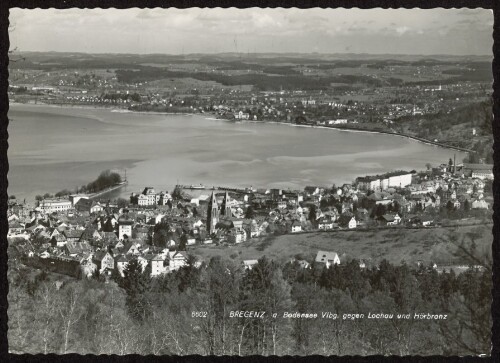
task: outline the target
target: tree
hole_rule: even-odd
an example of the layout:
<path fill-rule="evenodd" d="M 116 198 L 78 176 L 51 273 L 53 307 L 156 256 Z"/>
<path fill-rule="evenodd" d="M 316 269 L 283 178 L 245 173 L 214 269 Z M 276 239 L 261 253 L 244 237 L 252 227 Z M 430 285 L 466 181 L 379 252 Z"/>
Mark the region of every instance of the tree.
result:
<path fill-rule="evenodd" d="M 467 212 L 471 211 L 470 210 L 470 203 L 468 199 L 466 199 L 464 203 L 464 210 Z"/>
<path fill-rule="evenodd" d="M 134 258 L 128 262 L 126 267 L 123 272 L 124 277 L 121 282 L 121 286 L 125 291 L 127 295 L 126 304 L 132 317 L 136 319 L 141 319 L 148 315 L 149 311 L 149 304 L 145 295 L 149 289 L 150 285 L 150 277 L 147 273 L 143 272 L 142 266 L 136 258 Z"/>
<path fill-rule="evenodd" d="M 55 197 L 59 197 L 66 196 L 71 194 L 71 191 L 67 190 L 68 189 L 64 189 L 60 191 L 55 194 Z"/>
<path fill-rule="evenodd" d="M 255 212 L 252 206 L 250 206 L 252 205 L 248 206 L 245 212 L 245 218 L 249 219 L 253 219 L 255 216 Z"/>
<path fill-rule="evenodd" d="M 126 199 L 122 198 L 118 198 L 117 201 L 117 206 L 120 208 L 124 208 L 128 207 L 129 203 Z"/>
<path fill-rule="evenodd" d="M 313 204 L 309 209 L 309 219 L 313 225 L 314 226 L 316 226 L 316 205 Z"/>
<path fill-rule="evenodd" d="M 446 205 L 446 208 L 448 212 L 452 212 L 454 209 L 454 205 L 451 200 L 449 200 Z"/>
<path fill-rule="evenodd" d="M 432 166 L 432 164 L 428 163 L 425 164 L 425 165 L 428 171 L 431 170 Z"/>
<path fill-rule="evenodd" d="M 387 209 L 385 205 L 381 204 L 378 204 L 376 207 L 376 211 L 375 213 L 376 217 L 380 217 L 385 214 L 386 214 Z"/>
<path fill-rule="evenodd" d="M 57 310 L 62 320 L 62 332 L 64 341 L 62 353 L 65 354 L 68 352 L 70 337 L 73 331 L 73 327 L 82 316 L 84 312 L 80 303 L 80 299 L 82 294 L 82 290 L 80 286 L 71 285 L 66 288 L 63 295 L 61 297 L 62 301 L 56 305 L 58 306 Z"/>
<path fill-rule="evenodd" d="M 238 266 L 230 261 L 226 261 L 219 257 L 213 257 L 201 277 L 198 293 L 200 293 L 203 300 L 203 310 L 208 311 L 207 318 L 203 320 L 202 334 L 207 354 L 214 355 L 219 355 L 228 354 L 230 348 L 232 344 L 231 339 L 235 339 L 237 320 L 229 318 L 229 311 L 236 310 L 236 304 L 238 299 L 240 276 L 238 270 Z"/>
<path fill-rule="evenodd" d="M 286 343 L 281 344 L 281 339 L 282 335 L 286 335 L 286 331 L 289 325 L 288 319 L 273 319 L 271 315 L 275 313 L 279 316 L 282 316 L 284 311 L 288 311 L 291 306 L 290 286 L 283 277 L 282 272 L 278 265 L 273 261 L 268 260 L 266 257 L 262 257 L 254 267 L 243 278 L 242 285 L 241 310 L 256 311 L 267 311 L 263 319 L 252 320 L 247 328 L 248 334 L 248 342 L 251 353 L 264 355 L 269 354 L 275 355 L 288 348 Z"/>
<path fill-rule="evenodd" d="M 185 251 L 186 249 L 187 242 L 188 238 L 186 234 L 185 233 L 181 235 L 179 244 L 178 249 L 180 251 Z"/>

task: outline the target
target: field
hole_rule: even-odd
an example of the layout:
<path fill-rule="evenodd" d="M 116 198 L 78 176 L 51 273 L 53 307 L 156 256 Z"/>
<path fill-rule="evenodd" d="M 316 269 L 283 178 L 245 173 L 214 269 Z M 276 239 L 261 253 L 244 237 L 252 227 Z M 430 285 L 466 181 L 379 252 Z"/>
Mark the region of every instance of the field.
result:
<path fill-rule="evenodd" d="M 469 234 L 474 233 L 479 237 L 475 241 L 479 253 L 491 254 L 492 235 L 491 231 L 492 225 L 454 227 L 446 227 L 423 229 L 392 229 L 361 231 L 362 230 L 292 234 L 254 239 L 232 247 L 212 246 L 200 246 L 192 248 L 188 251 L 206 261 L 215 256 L 220 256 L 238 261 L 249 259 L 257 259 L 263 256 L 283 262 L 291 259 L 298 255 L 309 260 L 315 256 L 318 250 L 336 251 L 340 256 L 361 259 L 377 264 L 384 258 L 393 263 L 398 264 L 405 261 L 409 264 L 413 264 L 420 260 L 424 263 L 434 262 L 441 265 L 454 264 L 466 264 L 468 263 L 457 255 L 457 242 L 452 242 L 452 236 L 457 236 L 459 244 L 462 240 L 470 244 Z"/>

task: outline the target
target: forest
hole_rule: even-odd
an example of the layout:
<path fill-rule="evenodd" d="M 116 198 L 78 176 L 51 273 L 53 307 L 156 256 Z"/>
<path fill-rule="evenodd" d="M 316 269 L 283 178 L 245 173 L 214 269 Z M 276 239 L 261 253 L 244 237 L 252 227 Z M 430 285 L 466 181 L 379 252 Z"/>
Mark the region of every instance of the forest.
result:
<path fill-rule="evenodd" d="M 138 260 L 131 260 L 124 271 L 124 278 L 115 272 L 109 281 L 98 275 L 89 280 L 79 280 L 41 271 L 30 270 L 14 261 L 9 261 L 9 328 L 8 332 L 9 348 L 12 353 L 60 353 L 185 355 L 190 354 L 213 355 L 370 355 L 374 354 L 393 355 L 469 355 L 490 354 L 491 265 L 481 270 L 473 267 L 458 275 L 451 270 L 439 273 L 429 265 L 411 269 L 408 264 L 393 265 L 385 261 L 372 268 L 361 268 L 357 259 L 327 268 L 317 263 L 303 269 L 297 261 L 280 264 L 263 256 L 251 270 L 245 270 L 234 261 L 216 257 L 196 268 L 191 256 L 188 265 L 170 274 L 151 279 L 149 269 L 142 271 Z M 236 311 L 266 312 L 263 317 L 229 317 Z M 319 314 L 317 319 L 282 318 L 284 313 Z M 414 319 L 415 314 L 446 314 L 446 319 Z M 369 314 L 394 314 L 391 319 L 366 319 Z M 410 319 L 398 319 L 396 314 L 410 314 Z M 350 315 L 345 319 L 343 314 L 365 314 L 363 319 Z M 322 317 L 323 313 L 337 315 L 336 319 Z"/>
<path fill-rule="evenodd" d="M 88 192 L 86 193 L 98 192 L 118 184 L 122 182 L 120 174 L 107 170 L 102 172 L 101 172 L 97 179 L 80 188 L 79 192 Z"/>
<path fill-rule="evenodd" d="M 282 67 L 268 67 L 269 74 L 258 74 L 228 75 L 200 72 L 187 72 L 173 71 L 161 68 L 141 66 L 138 70 L 120 69 L 116 70 L 116 75 L 119 82 L 126 83 L 135 83 L 156 80 L 160 78 L 192 78 L 203 81 L 213 81 L 226 86 L 253 85 L 258 90 L 265 91 L 285 89 L 288 90 L 324 90 L 330 88 L 331 83 L 363 83 L 374 87 L 382 85 L 382 81 L 368 76 L 360 75 L 343 75 L 323 77 L 307 76 L 295 73 L 290 68 Z"/>
<path fill-rule="evenodd" d="M 483 159 L 485 163 L 493 163 L 493 158 L 492 147 L 493 143 L 492 130 L 492 124 L 493 120 L 492 109 L 493 100 L 490 98 L 482 102 L 478 102 L 462 106 L 449 113 L 442 112 L 420 116 L 407 116 L 399 118 L 395 122 L 395 126 L 398 132 L 400 132 L 430 140 L 437 139 L 441 142 L 455 146 L 467 148 L 476 151 L 470 154 L 466 162 L 478 163 L 479 159 Z M 476 135 L 472 137 L 472 129 L 475 129 Z"/>

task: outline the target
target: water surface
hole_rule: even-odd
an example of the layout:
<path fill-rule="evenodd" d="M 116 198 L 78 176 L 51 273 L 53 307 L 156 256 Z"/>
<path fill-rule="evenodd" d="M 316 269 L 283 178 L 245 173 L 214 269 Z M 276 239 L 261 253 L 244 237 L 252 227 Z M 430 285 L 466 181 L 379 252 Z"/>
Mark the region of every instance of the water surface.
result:
<path fill-rule="evenodd" d="M 124 112 L 95 108 L 58 107 L 43 105 L 11 105 L 9 112 L 9 193 L 31 201 L 36 194 L 53 193 L 65 188 L 73 189 L 95 179 L 102 170 L 114 168 L 127 170 L 128 186 L 117 193 L 127 197 L 133 191 L 139 191 L 145 186 L 152 186 L 159 190 L 171 190 L 176 183 L 213 185 L 296 188 L 302 188 L 307 185 L 328 185 L 350 182 L 359 176 L 401 169 L 425 169 L 425 163 L 437 164 L 445 162 L 456 153 L 457 160 L 462 160 L 465 154 L 398 136 L 254 122 L 240 123 L 212 119 L 203 115 L 172 115 Z"/>

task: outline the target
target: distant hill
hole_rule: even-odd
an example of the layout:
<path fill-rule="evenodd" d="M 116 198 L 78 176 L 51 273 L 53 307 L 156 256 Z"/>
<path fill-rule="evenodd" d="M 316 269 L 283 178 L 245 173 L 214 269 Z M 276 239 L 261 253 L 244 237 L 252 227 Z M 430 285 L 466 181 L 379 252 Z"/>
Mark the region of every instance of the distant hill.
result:
<path fill-rule="evenodd" d="M 492 109 L 492 99 L 482 102 L 469 104 L 454 110 L 449 113 L 440 113 L 421 116 L 403 117 L 396 121 L 397 127 L 400 127 L 400 132 L 431 140 L 437 139 L 441 142 L 456 146 L 474 150 L 478 153 L 470 155 L 470 162 L 478 162 L 481 157 L 486 163 L 493 163 L 492 147 L 493 143 L 492 124 L 493 120 Z M 476 133 L 473 137 L 473 128 Z"/>

